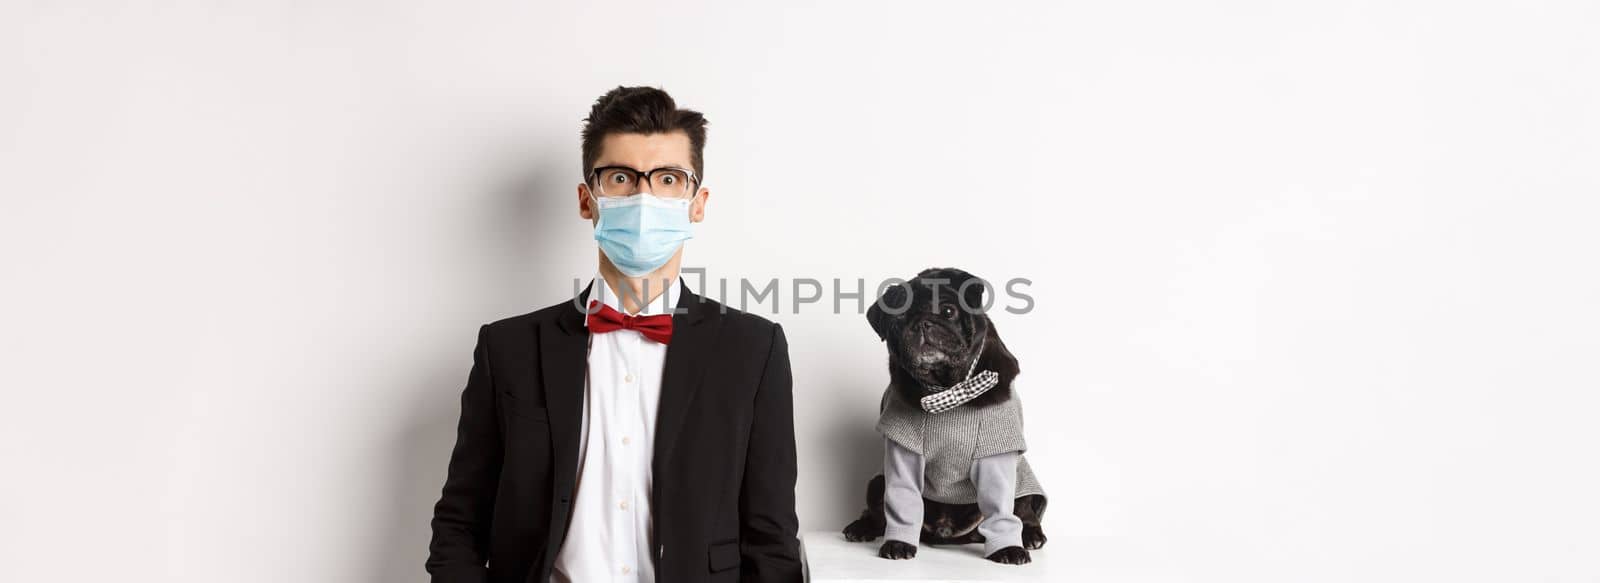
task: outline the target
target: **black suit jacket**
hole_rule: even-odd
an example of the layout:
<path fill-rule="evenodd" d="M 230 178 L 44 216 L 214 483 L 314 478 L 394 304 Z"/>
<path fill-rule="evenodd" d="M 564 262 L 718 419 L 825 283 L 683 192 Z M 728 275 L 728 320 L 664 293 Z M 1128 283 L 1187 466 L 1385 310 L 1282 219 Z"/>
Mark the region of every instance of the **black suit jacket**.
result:
<path fill-rule="evenodd" d="M 652 505 L 656 579 L 664 583 L 729 581 L 799 583 L 801 579 L 794 497 L 796 458 L 793 431 L 791 376 L 785 337 L 780 325 L 693 294 L 683 286 L 663 372 L 652 464 Z M 457 436 L 440 499 L 435 504 L 427 569 L 434 583 L 546 583 L 570 523 L 576 476 L 588 335 L 578 303 L 571 301 L 480 326 L 470 374 L 462 394 Z"/>

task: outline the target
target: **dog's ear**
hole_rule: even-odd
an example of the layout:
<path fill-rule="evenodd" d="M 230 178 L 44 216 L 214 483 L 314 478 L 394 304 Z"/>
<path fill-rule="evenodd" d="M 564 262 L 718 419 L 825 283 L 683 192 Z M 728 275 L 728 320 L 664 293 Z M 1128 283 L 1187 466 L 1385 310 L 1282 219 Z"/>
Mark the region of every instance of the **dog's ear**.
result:
<path fill-rule="evenodd" d="M 993 362 L 986 364 L 1002 376 L 1002 382 L 1007 383 L 1020 372 L 1019 362 L 1001 339 L 992 321 L 988 316 L 982 316 L 987 325 L 985 352 L 993 355 Z"/>
<path fill-rule="evenodd" d="M 886 340 L 890 331 L 890 324 L 894 316 L 883 308 L 887 305 L 903 314 L 908 307 L 905 284 L 891 286 L 885 290 L 880 298 L 867 310 L 866 317 L 873 330 L 881 340 Z"/>

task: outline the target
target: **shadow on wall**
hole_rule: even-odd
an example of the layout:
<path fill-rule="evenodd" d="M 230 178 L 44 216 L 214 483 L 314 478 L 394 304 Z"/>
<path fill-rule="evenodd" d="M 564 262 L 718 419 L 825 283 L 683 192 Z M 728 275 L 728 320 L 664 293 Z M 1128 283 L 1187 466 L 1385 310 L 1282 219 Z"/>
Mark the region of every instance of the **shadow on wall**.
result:
<path fill-rule="evenodd" d="M 848 501 L 847 505 L 837 510 L 845 516 L 827 522 L 807 524 L 809 530 L 837 531 L 856 518 L 866 506 L 867 483 L 875 476 L 883 472 L 883 438 L 875 430 L 876 416 L 866 419 L 853 415 L 849 416 L 841 415 L 832 418 L 833 427 L 828 428 L 827 448 L 829 452 L 835 452 L 837 467 L 842 469 L 830 485 L 833 490 L 829 499 Z"/>
<path fill-rule="evenodd" d="M 883 471 L 884 450 L 882 437 L 876 430 L 880 388 L 873 391 L 870 406 L 853 406 L 845 413 L 824 416 L 828 421 L 823 433 L 823 455 L 811 459 L 820 459 L 824 464 L 822 474 L 826 490 L 823 500 L 844 502 L 829 504 L 828 512 L 814 517 L 801 516 L 803 528 L 809 530 L 838 531 L 857 517 L 866 504 L 866 485 L 872 478 Z M 861 392 L 863 386 L 873 386 L 872 382 L 864 383 L 858 375 L 829 379 L 828 385 L 836 388 L 821 394 L 844 395 Z M 803 481 L 808 473 L 803 466 L 800 470 Z"/>
<path fill-rule="evenodd" d="M 475 325 L 456 336 L 469 339 L 451 352 L 416 361 L 414 369 L 394 376 L 422 386 L 397 387 L 392 394 L 413 396 L 413 402 L 387 449 L 378 454 L 390 456 L 389 489 L 375 494 L 390 497 L 386 513 L 372 532 L 372 583 L 424 582 L 429 579 L 424 567 L 430 541 L 433 506 L 440 496 L 459 419 L 460 395 L 467 378 L 477 330 Z M 582 223 L 575 210 L 573 171 L 552 163 L 540 163 L 521 175 L 511 176 L 487 196 L 479 198 L 485 202 L 480 213 L 466 215 L 478 223 L 459 230 L 482 233 L 470 260 L 484 264 L 474 272 L 481 278 L 471 289 L 487 294 L 481 305 L 518 307 L 517 315 L 557 301 L 543 295 L 549 286 L 539 284 L 539 267 L 561 265 L 584 243 L 560 222 Z M 557 157 L 548 154 L 534 160 L 549 160 Z"/>

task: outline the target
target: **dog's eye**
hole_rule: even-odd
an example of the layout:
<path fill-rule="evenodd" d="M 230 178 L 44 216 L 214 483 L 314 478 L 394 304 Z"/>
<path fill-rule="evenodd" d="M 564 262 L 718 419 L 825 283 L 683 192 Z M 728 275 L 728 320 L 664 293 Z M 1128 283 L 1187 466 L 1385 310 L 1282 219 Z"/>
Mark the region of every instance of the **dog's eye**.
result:
<path fill-rule="evenodd" d="M 957 311 L 954 305 L 946 304 L 941 307 L 940 314 L 947 319 L 956 319 Z"/>

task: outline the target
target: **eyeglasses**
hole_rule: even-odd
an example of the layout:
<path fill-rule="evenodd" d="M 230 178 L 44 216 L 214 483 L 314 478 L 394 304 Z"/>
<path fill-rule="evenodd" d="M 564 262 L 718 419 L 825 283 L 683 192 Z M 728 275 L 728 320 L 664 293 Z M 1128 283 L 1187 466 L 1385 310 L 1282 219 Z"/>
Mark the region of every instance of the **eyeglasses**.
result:
<path fill-rule="evenodd" d="M 650 193 L 661 198 L 685 198 L 691 196 L 698 179 L 691 170 L 673 167 L 663 167 L 645 171 L 641 171 L 625 166 L 606 166 L 593 169 L 588 178 L 600 196 L 628 196 L 640 193 L 640 184 L 648 184 Z"/>

